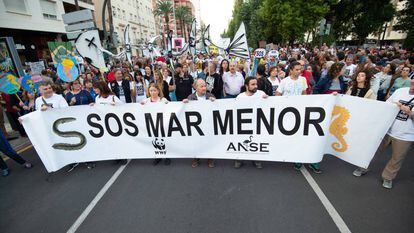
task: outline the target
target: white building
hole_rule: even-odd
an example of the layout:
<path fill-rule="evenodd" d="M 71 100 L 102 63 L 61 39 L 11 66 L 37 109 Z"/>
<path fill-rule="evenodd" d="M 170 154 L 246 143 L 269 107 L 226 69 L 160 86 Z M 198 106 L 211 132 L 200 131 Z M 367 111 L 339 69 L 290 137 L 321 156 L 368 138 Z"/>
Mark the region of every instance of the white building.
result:
<path fill-rule="evenodd" d="M 50 55 L 47 45 L 47 41 L 60 41 L 65 33 L 66 35 L 65 26 L 62 19 L 62 14 L 68 13 L 76 10 L 74 0 L 0 0 L 0 36 L 8 36 L 13 38 L 23 64 L 26 61 L 37 61 L 40 59 L 48 59 Z M 87 9 L 94 10 L 94 6 L 91 0 L 79 0 L 79 5 L 81 9 Z"/>
<path fill-rule="evenodd" d="M 138 44 L 144 40 L 147 40 L 156 35 L 155 19 L 153 13 L 152 0 L 111 0 L 112 11 L 114 32 L 116 32 L 121 43 L 123 43 L 124 38 L 124 30 L 126 25 L 130 24 L 130 36 L 132 44 Z M 97 11 L 95 11 L 95 17 L 97 25 L 102 30 L 102 8 L 103 0 L 94 0 L 95 4 L 97 7 Z M 107 16 L 106 19 L 107 30 L 109 31 L 109 21 Z M 133 48 L 132 51 L 133 55 L 137 55 L 138 51 Z M 118 51 L 120 51 L 120 47 L 118 47 Z"/>

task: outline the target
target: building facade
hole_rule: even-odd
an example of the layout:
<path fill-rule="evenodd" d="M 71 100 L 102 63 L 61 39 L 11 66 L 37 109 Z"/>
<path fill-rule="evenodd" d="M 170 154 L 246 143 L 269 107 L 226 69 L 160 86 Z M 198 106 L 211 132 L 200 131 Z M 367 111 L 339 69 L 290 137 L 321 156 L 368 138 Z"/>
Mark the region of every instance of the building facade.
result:
<path fill-rule="evenodd" d="M 0 37 L 13 37 L 20 59 L 22 63 L 38 61 L 42 59 L 50 60 L 50 53 L 47 46 L 47 42 L 52 41 L 58 41 L 65 40 L 65 26 L 62 19 L 62 14 L 68 13 L 76 10 L 74 0 L 0 0 Z M 78 0 L 80 9 L 87 9 L 94 10 L 94 6 L 91 0 Z"/>
<path fill-rule="evenodd" d="M 114 31 L 116 34 L 119 41 L 117 48 L 120 53 L 124 38 L 124 32 L 125 28 L 129 23 L 130 27 L 130 37 L 132 44 L 139 44 L 157 35 L 155 21 L 153 13 L 153 9 L 152 0 L 111 0 L 111 8 Z M 101 30 L 103 29 L 102 22 L 102 10 L 103 0 L 93 0 L 97 9 L 95 12 L 95 18 L 97 26 Z M 132 52 L 134 56 L 138 55 L 139 53 L 138 49 L 134 48 L 133 47 Z M 106 17 L 107 30 L 109 31 L 109 17 Z"/>

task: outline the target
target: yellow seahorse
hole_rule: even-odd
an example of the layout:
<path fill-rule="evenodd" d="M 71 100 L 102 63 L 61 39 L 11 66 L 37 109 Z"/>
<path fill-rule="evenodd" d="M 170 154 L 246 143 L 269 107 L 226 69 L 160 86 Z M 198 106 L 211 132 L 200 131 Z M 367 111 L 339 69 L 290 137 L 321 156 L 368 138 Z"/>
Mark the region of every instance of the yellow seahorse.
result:
<path fill-rule="evenodd" d="M 338 152 L 344 152 L 348 149 L 348 145 L 344 138 L 344 135 L 347 134 L 348 130 L 349 129 L 345 126 L 350 117 L 349 111 L 345 108 L 340 106 L 335 105 L 333 110 L 332 113 L 332 120 L 331 124 L 329 128 L 329 132 L 337 138 L 338 142 L 335 142 L 331 145 L 334 150 Z"/>

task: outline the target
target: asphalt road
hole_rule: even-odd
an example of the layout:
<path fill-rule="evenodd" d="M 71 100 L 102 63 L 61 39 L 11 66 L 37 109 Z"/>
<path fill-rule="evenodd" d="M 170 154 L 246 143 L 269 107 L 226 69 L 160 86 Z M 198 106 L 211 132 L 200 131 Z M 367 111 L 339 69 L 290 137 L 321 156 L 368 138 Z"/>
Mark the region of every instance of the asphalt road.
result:
<path fill-rule="evenodd" d="M 301 172 L 295 171 L 290 163 L 264 163 L 264 169 L 256 169 L 249 163 L 240 169 L 234 169 L 231 161 L 223 160 L 217 161 L 217 168 L 210 169 L 204 160 L 199 168 L 191 168 L 191 161 L 174 159 L 170 166 L 160 165 L 153 167 L 150 160 L 133 160 L 127 166 L 81 224 L 76 232 L 98 233 L 115 232 L 235 232 L 239 233 L 274 232 L 310 232 L 325 233 L 340 232 L 333 219 Z M 67 232 L 74 223 L 120 166 L 111 161 L 107 162 L 98 162 L 95 169 L 89 170 L 83 165 L 68 174 L 65 168 L 51 175 L 47 173 L 34 150 L 30 149 L 21 154 L 36 166 L 30 170 L 23 169 L 11 160 L 7 161 L 11 169 L 11 176 L 0 179 L 0 233 L 49 232 Z M 360 178 L 353 177 L 352 172 L 355 167 L 331 156 L 325 156 L 322 167 L 324 173 L 319 175 L 310 173 L 351 232 L 400 233 L 414 231 L 414 148 L 409 153 L 391 191 L 382 188 L 380 174 L 389 157 L 389 150 L 372 164 L 370 173 Z"/>

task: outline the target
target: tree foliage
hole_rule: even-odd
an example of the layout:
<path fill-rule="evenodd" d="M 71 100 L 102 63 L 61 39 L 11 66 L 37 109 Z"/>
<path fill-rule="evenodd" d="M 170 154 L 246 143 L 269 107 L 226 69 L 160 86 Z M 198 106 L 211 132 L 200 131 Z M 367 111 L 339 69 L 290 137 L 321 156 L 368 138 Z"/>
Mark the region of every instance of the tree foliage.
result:
<path fill-rule="evenodd" d="M 395 14 L 395 7 L 390 0 L 342 0 L 332 7 L 328 17 L 332 20 L 335 37 L 338 39 L 345 39 L 347 35 L 351 35 L 355 38 L 358 39 L 361 44 L 369 34 L 381 31 L 384 23 L 391 20 Z"/>
<path fill-rule="evenodd" d="M 404 40 L 404 45 L 405 47 L 413 49 L 414 47 L 414 0 L 407 0 L 403 9 L 397 13 L 398 24 L 394 26 L 396 28 L 395 29 L 403 31 L 407 33 L 407 37 L 405 41 Z"/>
<path fill-rule="evenodd" d="M 263 40 L 276 43 L 285 42 L 291 43 L 305 40 L 304 36 L 306 32 L 314 32 L 319 25 L 320 20 L 324 18 L 332 25 L 331 30 L 333 34 L 329 37 L 335 40 L 345 39 L 349 34 L 361 42 L 371 33 L 380 32 L 383 25 L 394 17 L 395 13 L 395 7 L 390 0 L 280 0 L 236 0 L 234 6 L 232 18 L 223 36 L 233 37 L 242 20 L 245 24 L 249 43 L 252 46 L 257 46 L 258 41 Z M 406 11 L 401 12 L 402 21 L 407 29 L 413 28 L 414 20 L 414 0 L 410 0 Z"/>

